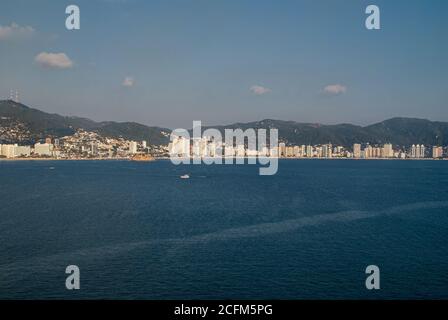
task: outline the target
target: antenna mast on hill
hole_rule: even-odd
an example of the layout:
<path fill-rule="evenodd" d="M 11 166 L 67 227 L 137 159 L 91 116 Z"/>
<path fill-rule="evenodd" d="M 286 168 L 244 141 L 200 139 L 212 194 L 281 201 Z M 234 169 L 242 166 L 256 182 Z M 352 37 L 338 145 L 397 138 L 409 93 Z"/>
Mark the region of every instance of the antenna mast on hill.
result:
<path fill-rule="evenodd" d="M 14 101 L 14 102 L 19 103 L 19 92 L 17 89 L 14 93 L 14 90 L 10 89 L 12 90 L 9 90 L 9 100 Z"/>
<path fill-rule="evenodd" d="M 15 93 L 13 89 L 10 90 L 9 100 L 14 101 L 14 102 L 19 103 L 19 93 L 16 89 Z"/>

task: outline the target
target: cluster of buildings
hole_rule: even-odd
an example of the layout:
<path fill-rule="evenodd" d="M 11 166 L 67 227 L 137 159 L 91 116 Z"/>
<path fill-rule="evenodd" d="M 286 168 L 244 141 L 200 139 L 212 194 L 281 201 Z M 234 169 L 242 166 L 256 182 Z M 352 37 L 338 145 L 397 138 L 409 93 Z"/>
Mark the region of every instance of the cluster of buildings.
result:
<path fill-rule="evenodd" d="M 7 141 L 15 141 L 19 142 L 22 141 L 26 141 L 30 138 L 30 133 L 26 125 L 18 121 L 16 121 L 8 117 L 0 116 L 0 140 Z"/>
<path fill-rule="evenodd" d="M 256 148 L 251 149 L 242 144 L 236 145 L 227 145 L 223 142 L 218 142 L 207 137 L 188 139 L 182 136 L 175 137 L 168 146 L 169 153 L 174 156 L 183 158 L 190 157 L 214 157 L 218 156 L 233 157 L 246 157 L 267 156 L 271 153 L 267 147 L 263 147 L 261 151 L 256 150 Z"/>
<path fill-rule="evenodd" d="M 48 138 L 43 141 L 30 146 L 23 146 L 16 144 L 0 144 L 0 157 L 5 158 L 46 158 L 69 159 L 80 159 L 91 158 L 98 159 L 121 158 L 128 158 L 138 154 L 148 154 L 151 150 L 146 141 L 131 141 L 121 138 L 117 139 L 113 138 L 106 138 L 99 135 L 98 133 L 85 131 L 80 129 L 73 135 L 55 139 Z"/>
<path fill-rule="evenodd" d="M 372 147 L 368 145 L 361 151 L 361 144 L 355 144 L 353 148 L 354 152 L 354 158 L 387 158 L 416 159 L 431 158 L 438 159 L 443 158 L 444 154 L 444 150 L 442 146 L 432 146 L 432 150 L 426 147 L 422 144 L 413 144 L 410 148 L 406 149 L 394 150 L 391 144 L 384 144 L 383 147 Z"/>
<path fill-rule="evenodd" d="M 260 149 L 255 146 L 250 147 L 246 144 L 238 144 L 228 145 L 224 142 L 218 142 L 206 137 L 189 139 L 179 136 L 174 138 L 168 147 L 170 154 L 180 158 L 193 157 L 214 157 L 218 156 L 227 157 L 264 157 L 269 156 L 283 158 L 345 158 L 368 159 L 389 159 L 396 158 L 400 159 L 441 158 L 444 156 L 444 149 L 440 146 L 433 146 L 431 155 L 428 147 L 427 149 L 424 145 L 413 145 L 407 148 L 394 149 L 392 144 L 388 143 L 381 146 L 366 144 L 364 146 L 360 144 L 354 144 L 351 150 L 343 146 L 333 146 L 331 143 L 318 145 L 288 145 L 283 142 L 279 143 L 277 147 L 262 146 Z"/>
<path fill-rule="evenodd" d="M 410 156 L 412 158 L 425 158 L 425 146 L 423 145 L 414 145 L 414 143 L 411 147 Z"/>
<path fill-rule="evenodd" d="M 341 146 L 334 146 L 330 143 L 317 145 L 290 145 L 284 142 L 279 143 L 276 147 L 250 145 L 241 143 L 228 145 L 224 142 L 219 142 L 207 137 L 189 139 L 181 136 L 177 137 L 167 146 L 160 146 L 150 145 L 145 141 L 133 141 L 122 138 L 112 138 L 104 137 L 95 132 L 91 132 L 79 129 L 75 134 L 56 139 L 48 138 L 33 145 L 5 144 L 0 144 L 0 158 L 46 158 L 69 159 L 95 159 L 130 158 L 137 154 L 149 154 L 155 157 L 161 157 L 169 155 L 186 158 L 191 157 L 236 157 L 240 158 L 249 157 L 309 158 L 344 158 L 367 159 L 416 159 L 429 158 L 440 159 L 448 154 L 442 146 L 427 147 L 421 144 L 414 144 L 407 148 L 395 148 L 389 142 L 380 146 L 375 145 L 355 143 L 351 149 Z"/>
<path fill-rule="evenodd" d="M 127 140 L 123 138 L 110 138 L 104 137 L 95 132 L 91 132 L 79 129 L 75 134 L 61 138 L 58 142 L 57 149 L 61 151 L 59 157 L 71 159 L 84 158 L 126 158 L 141 152 L 142 153 L 147 152 L 147 142 L 143 141 L 139 142 Z"/>
<path fill-rule="evenodd" d="M 284 143 L 279 143 L 278 150 L 274 148 L 273 152 L 282 158 L 340 158 L 351 157 L 351 152 L 342 146 L 334 146 L 330 143 L 321 145 L 300 145 L 288 146 Z"/>
<path fill-rule="evenodd" d="M 29 146 L 21 146 L 17 144 L 0 144 L 0 157 L 6 158 L 10 158 L 29 157 L 33 155 L 44 157 L 53 157 L 53 148 L 51 144 L 43 143 L 36 143 L 33 147 Z"/>

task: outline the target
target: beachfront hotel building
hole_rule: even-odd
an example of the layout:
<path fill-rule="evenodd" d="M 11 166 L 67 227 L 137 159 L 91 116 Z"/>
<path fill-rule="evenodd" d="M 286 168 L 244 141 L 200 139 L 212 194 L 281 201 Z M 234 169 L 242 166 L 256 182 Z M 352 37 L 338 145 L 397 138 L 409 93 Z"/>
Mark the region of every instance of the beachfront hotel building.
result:
<path fill-rule="evenodd" d="M 31 147 L 29 146 L 20 146 L 17 144 L 2 144 L 4 145 L 0 145 L 0 156 L 7 158 L 23 157 L 23 156 L 27 157 L 30 156 L 31 152 Z"/>
<path fill-rule="evenodd" d="M 432 157 L 436 159 L 438 158 L 442 158 L 443 156 L 443 147 L 439 146 L 433 146 L 432 153 Z"/>

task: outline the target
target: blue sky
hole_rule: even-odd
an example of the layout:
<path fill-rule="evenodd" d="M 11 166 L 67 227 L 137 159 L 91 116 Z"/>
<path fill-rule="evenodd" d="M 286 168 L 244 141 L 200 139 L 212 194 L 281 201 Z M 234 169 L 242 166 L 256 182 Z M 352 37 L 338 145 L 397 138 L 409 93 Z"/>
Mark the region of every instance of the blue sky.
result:
<path fill-rule="evenodd" d="M 146 0 L 32 1 L 2 0 L 0 6 L 0 97 L 7 98 L 10 88 L 19 89 L 22 102 L 48 112 L 86 117 L 99 120 L 135 121 L 146 124 L 170 127 L 191 127 L 193 120 L 201 120 L 208 125 L 258 120 L 269 118 L 307 122 L 368 124 L 396 116 L 406 116 L 448 121 L 448 62 L 448 0 L 404 0 L 382 1 L 328 0 L 297 1 L 277 0 Z M 76 3 L 81 9 L 81 30 L 68 32 L 65 27 L 65 6 Z M 376 4 L 381 9 L 381 30 L 368 31 L 364 26 L 365 9 L 368 4 Z M 62 59 L 69 64 L 45 65 L 46 54 L 66 54 Z M 43 59 L 37 58 L 43 52 Z"/>

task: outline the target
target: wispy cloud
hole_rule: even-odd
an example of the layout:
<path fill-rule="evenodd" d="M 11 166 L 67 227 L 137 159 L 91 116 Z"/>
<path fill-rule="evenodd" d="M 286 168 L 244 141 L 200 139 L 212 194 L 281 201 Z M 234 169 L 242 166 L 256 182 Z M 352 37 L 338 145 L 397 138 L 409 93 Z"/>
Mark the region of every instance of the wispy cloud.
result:
<path fill-rule="evenodd" d="M 345 94 L 347 90 L 347 87 L 343 85 L 339 84 L 330 84 L 332 85 L 327 85 L 323 90 L 324 93 L 328 95 L 338 95 Z"/>
<path fill-rule="evenodd" d="M 263 95 L 271 92 L 272 90 L 266 87 L 265 87 L 258 85 L 254 85 L 250 87 L 250 91 L 254 94 L 257 95 Z"/>
<path fill-rule="evenodd" d="M 52 53 L 42 52 L 35 57 L 35 61 L 40 65 L 47 68 L 52 68 L 65 69 L 73 67 L 73 61 L 64 53 Z"/>
<path fill-rule="evenodd" d="M 7 40 L 15 38 L 22 38 L 31 36 L 35 33 L 35 29 L 29 26 L 21 26 L 13 22 L 11 25 L 7 26 L 1 26 L 0 24 L 0 41 L 3 40 Z"/>
<path fill-rule="evenodd" d="M 122 85 L 126 87 L 132 87 L 135 83 L 135 79 L 133 77 L 129 76 L 128 76 L 123 80 Z"/>

